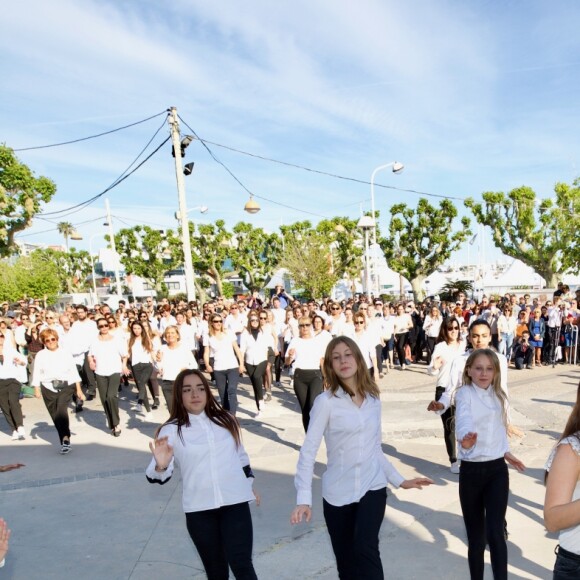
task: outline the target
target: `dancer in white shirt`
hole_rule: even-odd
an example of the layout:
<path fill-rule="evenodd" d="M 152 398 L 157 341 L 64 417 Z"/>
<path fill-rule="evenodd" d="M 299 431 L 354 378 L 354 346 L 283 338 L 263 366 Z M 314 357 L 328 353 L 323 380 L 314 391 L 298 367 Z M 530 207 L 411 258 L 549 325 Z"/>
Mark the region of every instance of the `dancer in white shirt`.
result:
<path fill-rule="evenodd" d="M 506 461 L 520 472 L 525 470 L 524 464 L 510 453 L 508 439 L 509 404 L 507 394 L 501 387 L 499 357 L 492 349 L 479 349 L 472 352 L 466 361 L 463 376 L 463 385 L 456 391 L 456 434 L 461 465 L 459 481 L 459 497 L 468 539 L 468 558 L 471 580 L 484 580 L 484 555 L 486 543 L 489 547 L 494 580 L 507 580 L 508 554 L 504 526 L 509 490 L 509 477 Z"/>
<path fill-rule="evenodd" d="M 322 478 L 323 510 L 341 580 L 380 579 L 384 578 L 379 549 L 379 531 L 383 520 L 387 496 L 387 483 L 405 489 L 422 487 L 434 483 L 430 479 L 422 477 L 406 480 L 384 456 L 381 445 L 381 406 L 379 389 L 368 372 L 366 363 L 356 343 L 348 337 L 341 336 L 333 339 L 328 345 L 324 359 L 324 375 L 329 389 L 317 397 L 311 412 L 310 424 L 300 453 L 295 480 L 297 492 L 297 506 L 291 514 L 291 524 L 299 524 L 305 516 L 307 523 L 311 518 L 313 469 L 320 444 L 324 436 L 327 452 L 327 469 Z"/>
<path fill-rule="evenodd" d="M 148 482 L 165 484 L 171 477 L 176 463 L 181 469 L 183 493 L 182 498 L 188 532 L 202 560 L 208 579 L 228 579 L 230 567 L 236 579 L 257 579 L 252 562 L 253 529 L 249 503 L 255 498 L 259 505 L 259 496 L 252 491 L 253 476 L 248 456 L 241 441 L 241 430 L 237 420 L 216 401 L 203 374 L 197 370 L 184 370 L 176 378 L 173 391 L 170 417 L 159 429 L 154 442 L 149 444 L 154 457 L 146 471 Z"/>
<path fill-rule="evenodd" d="M 54 329 L 46 328 L 39 334 L 45 348 L 39 352 L 36 358 L 31 383 L 35 388 L 35 394 L 38 398 L 41 394 L 45 405 L 57 430 L 61 446 L 60 453 L 64 455 L 71 451 L 68 406 L 76 390 L 77 399 L 81 401 L 85 398 L 81 389 L 81 379 L 72 355 L 69 350 L 59 346 L 59 335 Z"/>

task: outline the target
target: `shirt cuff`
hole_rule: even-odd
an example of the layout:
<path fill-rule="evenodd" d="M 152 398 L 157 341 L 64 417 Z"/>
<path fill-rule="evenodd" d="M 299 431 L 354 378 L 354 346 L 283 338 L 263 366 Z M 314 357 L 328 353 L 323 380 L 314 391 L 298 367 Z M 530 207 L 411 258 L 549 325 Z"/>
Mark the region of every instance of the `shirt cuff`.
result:
<path fill-rule="evenodd" d="M 166 470 L 161 472 L 155 471 L 156 462 L 154 457 L 147 468 L 145 473 L 148 478 L 163 481 L 169 479 L 172 475 L 174 467 L 174 458 L 172 458 Z"/>
<path fill-rule="evenodd" d="M 297 495 L 297 505 L 307 505 L 311 507 L 312 505 L 312 494 L 311 490 L 298 490 Z"/>
<path fill-rule="evenodd" d="M 399 488 L 401 484 L 405 481 L 405 479 L 401 474 L 397 472 L 396 474 L 391 474 L 391 475 L 388 479 L 388 483 L 397 488 Z"/>

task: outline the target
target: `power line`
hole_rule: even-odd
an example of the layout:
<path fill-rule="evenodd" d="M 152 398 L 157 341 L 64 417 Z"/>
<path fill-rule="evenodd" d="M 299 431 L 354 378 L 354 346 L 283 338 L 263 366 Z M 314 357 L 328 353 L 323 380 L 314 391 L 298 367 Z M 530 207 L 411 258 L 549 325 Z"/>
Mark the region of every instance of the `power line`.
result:
<path fill-rule="evenodd" d="M 18 235 L 17 239 L 25 237 L 33 236 L 51 232 L 59 230 L 57 227 L 37 232 L 30 233 Z M 99 216 L 99 217 L 88 220 L 83 221 L 76 224 L 71 224 L 75 230 L 78 226 L 90 223 L 104 219 L 107 216 Z"/>
<path fill-rule="evenodd" d="M 108 187 L 100 193 L 85 201 L 70 207 L 64 210 L 40 214 L 43 216 L 60 214 L 60 217 L 66 217 L 80 211 L 98 199 L 117 186 L 134 173 L 141 167 L 163 147 L 170 139 L 168 136 L 162 143 L 129 173 L 126 173 L 127 169 Z M 136 160 L 141 154 L 141 152 L 138 156 L 129 166 L 133 165 Z"/>
<path fill-rule="evenodd" d="M 350 177 L 310 168 L 300 165 L 263 156 L 247 152 L 233 147 L 202 139 L 194 133 L 194 136 L 207 148 L 206 144 L 210 144 L 230 151 L 251 157 L 270 162 L 334 178 L 366 185 L 371 185 L 371 181 Z M 375 187 L 377 187 L 432 197 L 462 201 L 464 201 L 462 198 L 440 194 L 436 194 L 412 189 L 401 188 L 396 186 L 386 185 L 375 183 Z M 193 131 L 189 125 L 183 121 L 188 128 Z"/>
<path fill-rule="evenodd" d="M 96 138 L 110 134 L 135 126 L 146 122 L 168 112 L 165 109 L 164 111 L 137 122 L 133 123 L 114 129 L 94 135 L 76 139 L 69 141 L 52 144 L 13 149 L 14 152 L 34 150 L 49 148 L 72 144 Z"/>
<path fill-rule="evenodd" d="M 257 198 L 282 207 L 317 217 L 327 218 L 328 216 L 306 210 L 282 203 L 254 193 L 248 189 L 232 171 L 220 160 L 216 156 L 207 145 L 205 141 L 201 139 L 191 127 L 178 115 L 179 118 L 183 123 L 193 134 L 196 138 L 204 147 L 212 158 L 227 171 L 234 180 L 250 195 Z"/>

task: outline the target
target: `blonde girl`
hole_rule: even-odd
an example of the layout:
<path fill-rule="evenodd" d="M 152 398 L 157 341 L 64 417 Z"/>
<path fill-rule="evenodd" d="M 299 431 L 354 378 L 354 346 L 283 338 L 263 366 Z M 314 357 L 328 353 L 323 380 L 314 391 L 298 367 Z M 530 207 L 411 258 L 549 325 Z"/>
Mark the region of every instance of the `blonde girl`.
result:
<path fill-rule="evenodd" d="M 456 435 L 461 466 L 459 481 L 459 496 L 468 538 L 468 557 L 471 580 L 484 580 L 484 554 L 486 542 L 489 546 L 494 580 L 507 580 L 507 546 L 504 528 L 509 489 L 509 477 L 506 462 L 521 472 L 525 469 L 524 464 L 509 452 L 508 423 L 509 405 L 506 392 L 501 387 L 500 361 L 493 350 L 485 348 L 473 351 L 466 361 L 463 377 L 463 384 L 456 392 Z"/>

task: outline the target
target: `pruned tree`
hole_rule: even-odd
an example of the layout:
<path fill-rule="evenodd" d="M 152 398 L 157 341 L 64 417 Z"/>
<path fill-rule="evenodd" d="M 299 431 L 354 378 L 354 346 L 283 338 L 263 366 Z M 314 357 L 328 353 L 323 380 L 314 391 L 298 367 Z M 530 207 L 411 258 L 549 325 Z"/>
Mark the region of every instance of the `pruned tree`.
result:
<path fill-rule="evenodd" d="M 393 205 L 390 210 L 391 216 L 388 235 L 380 239 L 379 244 L 384 253 L 390 268 L 407 278 L 411 284 L 415 300 L 419 301 L 424 299 L 423 281 L 447 260 L 471 234 L 469 217 L 461 217 L 461 227 L 454 232 L 454 221 L 458 214 L 457 210 L 450 200 L 445 199 L 440 202 L 439 207 L 433 206 L 424 198 L 420 198 L 416 209 L 409 208 L 405 203 Z"/>
<path fill-rule="evenodd" d="M 358 221 L 350 219 L 346 217 L 334 217 L 334 218 L 323 220 L 318 223 L 316 230 L 327 237 L 332 253 L 332 265 L 338 278 L 345 278 L 352 281 L 354 290 L 354 280 L 360 276 L 361 266 L 361 262 L 364 252 L 363 236 L 357 225 Z"/>
<path fill-rule="evenodd" d="M 324 233 L 312 228 L 310 221 L 304 221 L 281 227 L 284 243 L 284 251 L 280 265 L 288 270 L 296 288 L 302 289 L 308 297 L 320 298 L 329 294 L 339 278 L 337 271 L 333 266 L 333 260 L 329 237 Z"/>
<path fill-rule="evenodd" d="M 37 250 L 34 253 L 39 255 L 52 262 L 56 265 L 56 271 L 61 287 L 61 292 L 71 293 L 85 291 L 88 286 L 87 280 L 92 272 L 92 267 L 90 254 L 84 250 L 77 250 L 73 248 L 65 252 L 49 248 Z"/>
<path fill-rule="evenodd" d="M 217 220 L 212 224 L 198 224 L 196 233 L 194 224 L 189 222 L 191 240 L 193 265 L 198 274 L 202 276 L 209 276 L 215 283 L 218 295 L 224 296 L 223 283 L 223 275 L 226 271 L 225 266 L 226 261 L 232 254 L 231 244 L 232 234 L 226 229 L 224 220 Z"/>
<path fill-rule="evenodd" d="M 556 288 L 559 275 L 570 269 L 577 272 L 580 267 L 578 236 L 580 225 L 580 198 L 579 179 L 572 186 L 562 183 L 556 183 L 554 190 L 556 195 L 554 199 L 538 199 L 535 192 L 529 187 L 523 186 L 511 190 L 507 195 L 503 192 L 486 192 L 482 194 L 483 203 L 479 203 L 470 198 L 465 201 L 465 205 L 470 208 L 478 222 L 491 228 L 494 244 L 506 255 L 520 260 L 532 268 L 544 278 L 548 287 Z"/>
<path fill-rule="evenodd" d="M 4 145 L 0 145 L 0 257 L 8 256 L 16 251 L 15 235 L 31 226 L 34 216 L 41 210 L 41 204 L 49 202 L 56 192 L 56 186 L 52 180 L 42 176 L 36 178 L 28 166 L 20 162 L 12 150 Z"/>
<path fill-rule="evenodd" d="M 59 279 L 56 264 L 45 255 L 38 251 L 34 251 L 29 257 L 20 256 L 14 264 L 14 277 L 20 297 L 24 296 L 29 297 L 42 298 L 46 297 L 47 302 L 53 302 L 60 293 L 61 289 L 61 283 Z"/>
<path fill-rule="evenodd" d="M 180 263 L 176 258 L 175 248 L 180 246 L 179 240 L 172 230 L 162 230 L 154 229 L 148 226 L 134 226 L 136 227 L 121 230 L 115 234 L 115 244 L 120 260 L 128 274 L 134 274 L 148 281 L 155 288 L 156 294 L 165 293 L 167 289 L 164 280 L 166 273 Z"/>
<path fill-rule="evenodd" d="M 243 277 L 246 286 L 251 290 L 263 288 L 270 278 L 280 262 L 282 250 L 281 237 L 275 233 L 268 234 L 261 228 L 255 228 L 252 224 L 245 222 L 239 222 L 233 228 L 231 259 L 233 268 Z"/>

